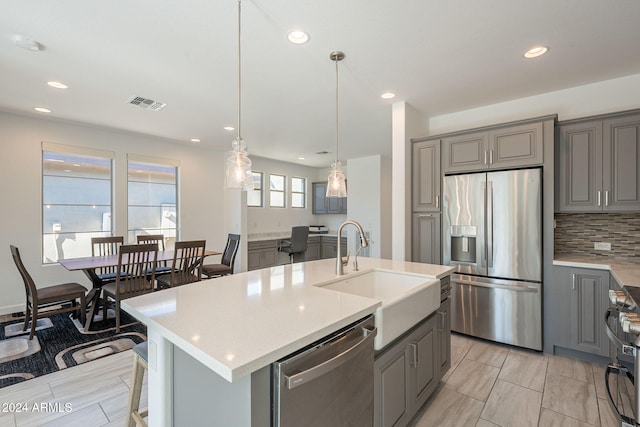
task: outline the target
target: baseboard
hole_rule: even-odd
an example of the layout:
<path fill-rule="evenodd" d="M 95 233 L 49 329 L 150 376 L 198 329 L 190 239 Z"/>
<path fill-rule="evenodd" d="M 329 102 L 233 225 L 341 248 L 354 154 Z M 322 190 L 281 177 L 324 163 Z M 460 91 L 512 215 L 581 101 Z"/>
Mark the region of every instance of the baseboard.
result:
<path fill-rule="evenodd" d="M 10 314 L 18 312 L 20 313 L 24 313 L 25 308 L 24 304 L 18 304 L 20 305 L 6 306 L 0 307 L 0 315 L 3 315 Z"/>

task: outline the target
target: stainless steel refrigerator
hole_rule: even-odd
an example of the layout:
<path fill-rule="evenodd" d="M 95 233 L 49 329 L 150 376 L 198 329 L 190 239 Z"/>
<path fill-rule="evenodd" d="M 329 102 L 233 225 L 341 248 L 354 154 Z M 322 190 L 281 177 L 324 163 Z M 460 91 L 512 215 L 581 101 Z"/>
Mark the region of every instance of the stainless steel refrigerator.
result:
<path fill-rule="evenodd" d="M 495 341 L 542 351 L 542 227 L 541 168 L 506 171 L 486 172 L 445 176 L 443 188 L 443 263 L 457 268 L 451 279 L 452 293 L 451 315 L 452 330 Z"/>

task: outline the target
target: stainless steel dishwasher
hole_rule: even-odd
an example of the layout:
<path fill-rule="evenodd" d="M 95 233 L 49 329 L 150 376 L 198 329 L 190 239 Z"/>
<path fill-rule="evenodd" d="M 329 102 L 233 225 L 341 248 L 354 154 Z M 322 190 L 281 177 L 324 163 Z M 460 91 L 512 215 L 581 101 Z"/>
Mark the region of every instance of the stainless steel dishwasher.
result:
<path fill-rule="evenodd" d="M 369 316 L 277 362 L 272 365 L 273 410 L 273 426 L 282 427 L 303 426 L 373 426 L 373 392 L 374 340 L 376 333 L 373 316 Z"/>

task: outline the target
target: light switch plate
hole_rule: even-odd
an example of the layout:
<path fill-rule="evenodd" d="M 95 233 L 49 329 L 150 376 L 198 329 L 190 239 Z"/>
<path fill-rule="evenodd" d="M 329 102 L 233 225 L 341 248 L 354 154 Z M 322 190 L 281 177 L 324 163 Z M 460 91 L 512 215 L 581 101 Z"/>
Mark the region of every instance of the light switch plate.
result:
<path fill-rule="evenodd" d="M 594 249 L 596 250 L 611 251 L 611 243 L 607 242 L 594 242 Z"/>

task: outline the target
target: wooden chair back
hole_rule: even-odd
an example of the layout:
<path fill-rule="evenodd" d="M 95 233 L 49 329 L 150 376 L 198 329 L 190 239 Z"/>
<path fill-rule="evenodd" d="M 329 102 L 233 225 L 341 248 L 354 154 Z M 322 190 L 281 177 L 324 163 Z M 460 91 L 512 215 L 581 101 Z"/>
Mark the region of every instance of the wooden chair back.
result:
<path fill-rule="evenodd" d="M 15 264 L 22 278 L 24 284 L 25 290 L 25 295 L 28 301 L 31 301 L 36 307 L 38 304 L 38 298 L 37 289 L 35 284 L 32 278 L 26 269 L 21 259 L 19 250 L 16 246 L 10 245 L 11 254 Z"/>
<path fill-rule="evenodd" d="M 175 243 L 175 249 L 170 281 L 171 287 L 190 283 L 200 281 L 202 273 L 202 263 L 206 244 L 206 240 L 197 240 L 193 241 L 180 241 Z"/>
<path fill-rule="evenodd" d="M 117 255 L 120 247 L 124 244 L 124 236 L 112 236 L 110 237 L 95 237 L 91 238 L 91 242 L 92 256 L 102 256 Z M 99 277 L 107 275 L 115 275 L 118 270 L 117 270 L 116 266 L 109 266 L 95 269 L 95 274 Z"/>
<path fill-rule="evenodd" d="M 119 299 L 124 299 L 153 291 L 155 280 L 155 268 L 158 250 L 157 244 L 126 245 L 120 246 L 119 250 L 117 271 L 121 272 L 116 278 L 116 290 Z"/>
<path fill-rule="evenodd" d="M 231 274 L 233 274 L 234 265 L 239 246 L 240 238 L 240 234 L 229 234 L 228 237 L 227 243 L 223 252 L 221 263 L 230 267 L 231 269 Z"/>
<path fill-rule="evenodd" d="M 159 250 L 164 251 L 165 249 L 165 242 L 164 235 L 162 234 L 158 234 L 156 235 L 137 235 L 137 242 L 138 244 L 145 243 L 157 243 L 158 247 Z"/>

